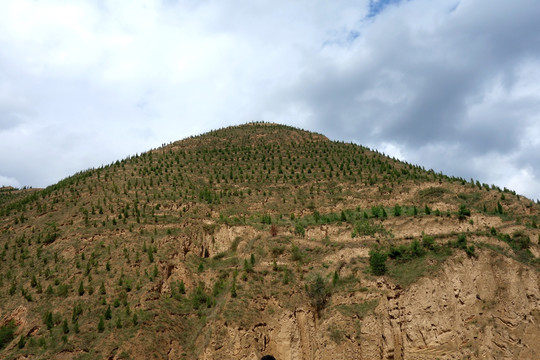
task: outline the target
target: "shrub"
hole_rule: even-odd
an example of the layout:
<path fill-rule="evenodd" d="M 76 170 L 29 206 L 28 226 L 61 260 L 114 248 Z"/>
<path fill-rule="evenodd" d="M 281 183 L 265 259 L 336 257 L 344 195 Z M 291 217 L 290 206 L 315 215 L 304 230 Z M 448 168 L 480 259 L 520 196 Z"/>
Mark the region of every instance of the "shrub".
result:
<path fill-rule="evenodd" d="M 193 308 L 197 310 L 203 305 L 206 305 L 207 309 L 214 305 L 213 300 L 205 291 L 205 286 L 203 282 L 200 282 L 196 288 L 193 292 L 191 296 L 191 300 Z"/>
<path fill-rule="evenodd" d="M 434 250 L 435 248 L 435 242 L 433 237 L 432 236 L 424 235 L 422 239 L 422 246 L 427 249 L 430 250 Z"/>
<path fill-rule="evenodd" d="M 104 318 L 102 317 L 100 317 L 100 319 L 98 323 L 97 329 L 99 333 L 102 333 L 105 329 Z"/>
<path fill-rule="evenodd" d="M 476 257 L 475 248 L 475 246 L 473 245 L 466 247 L 465 251 L 468 257 Z"/>
<path fill-rule="evenodd" d="M 415 239 L 411 244 L 410 246 L 410 250 L 412 257 L 422 257 L 424 254 L 425 256 L 425 251 L 423 247 L 421 246 L 419 241 Z"/>
<path fill-rule="evenodd" d="M 318 273 L 313 280 L 307 286 L 307 293 L 310 299 L 313 306 L 318 314 L 323 310 L 327 303 L 327 301 L 331 294 L 330 288 L 325 279 Z"/>
<path fill-rule="evenodd" d="M 293 244 L 292 246 L 291 253 L 291 257 L 293 261 L 301 261 L 302 259 L 302 254 L 300 250 L 297 246 Z"/>
<path fill-rule="evenodd" d="M 459 220 L 463 220 L 467 217 L 471 215 L 471 214 L 470 210 L 465 206 L 467 205 L 461 204 L 458 212 L 458 216 Z"/>
<path fill-rule="evenodd" d="M 296 223 L 295 228 L 295 233 L 300 236 L 303 237 L 305 236 L 305 227 L 300 223 Z"/>
<path fill-rule="evenodd" d="M 386 264 L 387 254 L 386 254 L 375 249 L 372 249 L 369 253 L 369 261 L 371 269 L 373 274 L 378 276 L 380 275 L 384 275 L 386 272 Z"/>
<path fill-rule="evenodd" d="M 16 326 L 14 320 L 12 320 L 7 323 L 4 326 L 0 327 L 0 350 L 2 349 L 13 340 L 15 331 L 17 327 Z"/>
<path fill-rule="evenodd" d="M 47 329 L 51 330 L 54 326 L 53 316 L 52 312 L 49 312 L 45 315 L 44 322 L 47 327 Z"/>

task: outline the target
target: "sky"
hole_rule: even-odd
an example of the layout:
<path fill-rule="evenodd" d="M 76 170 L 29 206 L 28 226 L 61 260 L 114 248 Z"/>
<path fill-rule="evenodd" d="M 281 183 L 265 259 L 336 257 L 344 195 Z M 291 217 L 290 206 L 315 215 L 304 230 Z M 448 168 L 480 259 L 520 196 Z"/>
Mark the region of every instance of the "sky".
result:
<path fill-rule="evenodd" d="M 540 13 L 539 0 L 354 0 L 330 1 L 308 0 L 285 1 L 179 0 L 1 0 L 0 5 L 0 185 L 45 187 L 82 170 L 100 166 L 174 141 L 219 128 L 254 121 L 276 122 L 322 133 L 331 139 L 357 143 L 435 171 L 512 189 L 534 200 L 540 199 Z"/>

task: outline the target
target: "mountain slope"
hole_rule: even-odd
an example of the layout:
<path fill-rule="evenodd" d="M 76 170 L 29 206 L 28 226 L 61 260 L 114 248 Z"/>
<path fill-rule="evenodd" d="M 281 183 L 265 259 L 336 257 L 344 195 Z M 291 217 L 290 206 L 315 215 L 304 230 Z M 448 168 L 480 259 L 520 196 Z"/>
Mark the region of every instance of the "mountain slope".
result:
<path fill-rule="evenodd" d="M 538 324 L 540 320 L 538 204 L 505 189 L 451 177 L 395 160 L 358 145 L 331 141 L 321 135 L 281 125 L 256 123 L 222 129 L 187 139 L 100 168 L 81 172 L 46 189 L 6 193 L 0 200 L 0 336 L 0 354 L 6 358 L 149 358 L 256 358 L 270 352 L 279 359 L 392 358 L 538 358 Z"/>

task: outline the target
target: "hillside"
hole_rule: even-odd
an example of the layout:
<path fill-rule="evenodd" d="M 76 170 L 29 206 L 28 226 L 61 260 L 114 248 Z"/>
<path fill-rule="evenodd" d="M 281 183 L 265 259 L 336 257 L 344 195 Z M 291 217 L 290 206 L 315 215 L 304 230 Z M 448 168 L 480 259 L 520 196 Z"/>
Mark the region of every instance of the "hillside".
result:
<path fill-rule="evenodd" d="M 258 359 L 266 353 L 281 359 L 383 359 L 540 358 L 540 229 L 540 206 L 508 189 L 449 176 L 399 161 L 359 145 L 331 141 L 322 135 L 276 124 L 254 123 L 217 130 L 186 139 L 99 168 L 80 172 L 45 189 L 0 190 L 0 359 Z"/>

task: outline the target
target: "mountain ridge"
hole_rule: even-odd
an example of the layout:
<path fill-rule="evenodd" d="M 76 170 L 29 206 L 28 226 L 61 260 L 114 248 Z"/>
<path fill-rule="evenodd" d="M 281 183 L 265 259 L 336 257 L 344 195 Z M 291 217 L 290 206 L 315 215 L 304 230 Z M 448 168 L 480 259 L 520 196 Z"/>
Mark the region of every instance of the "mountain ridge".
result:
<path fill-rule="evenodd" d="M 11 338 L 0 339 L 0 354 L 6 358 L 143 358 L 150 353 L 157 358 L 257 358 L 268 352 L 282 359 L 379 358 L 410 359 L 437 354 L 440 358 L 502 356 L 533 358 L 540 352 L 532 339 L 523 344 L 511 342 L 512 337 L 531 339 L 535 333 L 533 325 L 540 320 L 538 204 L 509 190 L 452 177 L 403 162 L 358 145 L 330 140 L 323 135 L 277 124 L 252 123 L 217 130 L 187 138 L 98 168 L 82 171 L 42 190 L 32 189 L 30 193 L 0 194 L 0 328 L 9 335 L 11 319 L 15 325 Z M 422 309 L 414 303 L 414 294 L 436 292 L 440 298 L 425 297 Z M 452 329 L 445 317 L 455 318 L 464 329 Z M 513 283 L 524 283 L 525 293 L 514 290 Z M 446 316 L 439 317 L 428 308 L 439 308 Z M 489 321 L 495 316 L 501 318 L 502 327 Z M 525 318 L 523 327 L 510 314 Z M 437 329 L 424 327 L 430 320 Z M 475 318 L 479 329 L 468 324 Z M 485 271 L 497 274 L 486 278 Z"/>

